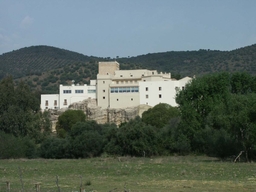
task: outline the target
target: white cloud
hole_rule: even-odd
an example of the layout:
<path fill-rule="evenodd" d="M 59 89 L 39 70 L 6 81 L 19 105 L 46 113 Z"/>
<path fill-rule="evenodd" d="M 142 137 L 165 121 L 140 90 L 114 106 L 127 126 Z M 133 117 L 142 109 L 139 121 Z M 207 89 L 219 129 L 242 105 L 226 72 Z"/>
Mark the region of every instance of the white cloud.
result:
<path fill-rule="evenodd" d="M 27 16 L 21 21 L 20 26 L 22 29 L 25 29 L 32 25 L 34 21 L 34 19 L 29 16 Z"/>

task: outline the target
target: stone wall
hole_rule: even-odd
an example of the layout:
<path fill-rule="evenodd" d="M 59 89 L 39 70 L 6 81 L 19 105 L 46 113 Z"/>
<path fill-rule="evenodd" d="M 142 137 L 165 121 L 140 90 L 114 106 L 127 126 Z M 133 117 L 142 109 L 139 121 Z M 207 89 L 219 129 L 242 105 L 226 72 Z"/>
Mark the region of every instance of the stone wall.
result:
<path fill-rule="evenodd" d="M 142 113 L 150 108 L 150 106 L 146 105 L 141 105 L 134 107 L 115 109 L 101 109 L 103 108 L 97 106 L 96 99 L 88 99 L 81 102 L 74 103 L 68 107 L 70 108 L 68 109 L 77 110 L 83 110 L 89 120 L 94 120 L 98 123 L 100 124 L 109 123 L 113 123 L 117 125 L 119 125 L 122 123 L 127 122 L 132 119 L 133 119 L 137 116 L 142 116 Z M 58 116 L 66 110 L 52 110 L 51 112 L 52 130 L 55 131 L 56 123 L 58 119 Z"/>

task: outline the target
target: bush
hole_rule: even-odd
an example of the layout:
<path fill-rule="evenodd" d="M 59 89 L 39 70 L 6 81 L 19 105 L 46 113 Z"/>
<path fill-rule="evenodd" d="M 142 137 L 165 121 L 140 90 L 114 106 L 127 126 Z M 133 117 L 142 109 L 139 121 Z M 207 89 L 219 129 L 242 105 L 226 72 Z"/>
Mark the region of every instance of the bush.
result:
<path fill-rule="evenodd" d="M 27 137 L 23 138 L 12 136 L 14 135 L 3 133 L 5 132 L 0 132 L 0 159 L 17 158 L 33 158 L 37 156 L 36 150 L 36 146 L 34 142 Z"/>
<path fill-rule="evenodd" d="M 60 138 L 53 137 L 49 137 L 43 141 L 40 148 L 40 156 L 44 158 L 50 158 L 55 159 L 66 158 L 70 157 L 69 152 L 69 150 L 70 146 L 68 140 Z"/>
<path fill-rule="evenodd" d="M 71 130 L 69 136 L 70 134 L 70 140 L 72 149 L 71 150 L 74 157 L 77 158 L 93 157 L 98 156 L 103 152 L 104 140 L 104 131 L 102 126 L 98 124 L 94 121 L 87 121 L 85 122 L 79 122 L 74 125 Z"/>
<path fill-rule="evenodd" d="M 142 122 L 140 118 L 138 117 L 134 120 L 132 120 L 120 127 L 117 131 L 113 130 L 111 131 L 112 135 L 108 132 L 108 142 L 104 150 L 105 150 L 106 153 L 117 155 L 122 155 L 141 156 L 145 156 L 158 155 L 158 140 L 156 132 L 156 128 L 146 124 Z"/>
<path fill-rule="evenodd" d="M 67 110 L 58 117 L 58 121 L 56 126 L 57 134 L 61 137 L 66 136 L 66 134 L 65 132 L 69 133 L 71 129 L 72 126 L 78 122 L 85 122 L 86 117 L 83 111 L 79 110 Z"/>

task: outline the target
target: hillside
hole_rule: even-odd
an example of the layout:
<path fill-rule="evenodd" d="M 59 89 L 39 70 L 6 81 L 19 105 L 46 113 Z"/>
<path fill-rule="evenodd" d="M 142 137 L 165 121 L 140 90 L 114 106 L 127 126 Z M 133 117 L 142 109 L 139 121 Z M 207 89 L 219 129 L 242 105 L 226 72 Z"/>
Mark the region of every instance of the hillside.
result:
<path fill-rule="evenodd" d="M 14 78 L 21 77 L 27 75 L 40 74 L 47 71 L 58 68 L 61 68 L 71 64 L 77 64 L 94 61 L 95 57 L 90 57 L 74 52 L 48 46 L 33 46 L 31 47 L 27 47 L 14 51 L 6 53 L 0 56 L 0 66 L 1 76 L 7 74 L 11 74 Z"/>
<path fill-rule="evenodd" d="M 135 57 L 127 58 L 122 58 L 118 60 L 121 63 L 138 64 L 145 68 L 152 69 L 156 69 L 159 71 L 164 71 L 173 73 L 177 74 L 181 74 L 181 76 L 188 76 L 199 75 L 216 72 L 225 71 L 232 72 L 241 71 L 245 71 L 251 74 L 256 74 L 256 44 L 231 51 L 202 50 L 196 51 L 183 51 L 175 52 L 173 51 L 169 52 L 148 54 Z"/>
<path fill-rule="evenodd" d="M 73 79 L 77 83 L 87 83 L 91 79 L 95 79 L 98 70 L 97 62 L 102 61 L 111 60 L 111 58 L 102 58 L 90 56 L 86 56 L 75 52 L 48 46 L 30 46 L 32 47 L 27 47 L 0 55 L 0 79 L 7 75 L 12 75 L 16 81 L 23 80 L 33 88 L 43 92 L 44 93 L 58 93 L 58 84 L 69 84 Z M 137 68 L 154 69 L 164 72 L 171 72 L 173 76 L 178 78 L 185 76 L 201 75 L 214 72 L 225 71 L 231 72 L 244 71 L 254 75 L 256 74 L 256 44 L 230 51 L 205 50 L 191 51 L 174 51 L 158 53 L 151 53 L 134 57 L 122 58 L 115 58 L 121 65 L 121 69 L 139 69 Z"/>

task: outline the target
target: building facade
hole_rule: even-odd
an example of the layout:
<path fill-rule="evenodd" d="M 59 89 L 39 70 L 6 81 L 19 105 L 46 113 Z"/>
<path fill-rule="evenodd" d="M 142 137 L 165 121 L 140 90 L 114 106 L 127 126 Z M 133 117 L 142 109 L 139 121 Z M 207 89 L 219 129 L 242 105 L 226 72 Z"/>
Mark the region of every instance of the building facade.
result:
<path fill-rule="evenodd" d="M 99 72 L 97 76 L 97 103 L 99 107 L 106 108 L 122 108 L 136 106 L 143 104 L 154 106 L 160 103 L 166 103 L 172 106 L 178 106 L 175 100 L 176 94 L 178 90 L 184 89 L 186 83 L 190 82 L 191 78 L 187 77 L 179 80 L 172 79 L 170 73 L 159 73 L 155 70 L 140 69 L 138 70 L 120 70 L 118 62 L 99 62 Z"/>
<path fill-rule="evenodd" d="M 143 104 L 154 106 L 160 103 L 166 103 L 172 106 L 177 106 L 175 99 L 177 91 L 185 88 L 185 85 L 191 81 L 191 77 L 186 77 L 180 80 L 172 79 L 170 73 L 159 73 L 155 70 L 140 69 L 138 70 L 120 70 L 120 66 L 118 62 L 114 61 L 109 62 L 99 62 L 98 69 L 97 80 L 92 80 L 89 86 L 85 85 L 60 86 L 59 90 L 59 94 L 53 95 L 41 95 L 41 110 L 50 109 L 57 109 L 67 108 L 70 104 L 90 98 L 97 99 L 97 105 L 104 109 L 109 108 L 123 108 L 136 106 Z"/>
<path fill-rule="evenodd" d="M 91 80 L 89 85 L 78 85 L 73 84 L 69 86 L 65 86 L 61 85 L 59 87 L 59 94 L 42 94 L 41 97 L 41 108 L 42 110 L 53 109 L 59 109 L 68 108 L 69 105 L 75 102 L 79 102 L 89 98 L 94 99 L 96 99 L 96 80 Z"/>

